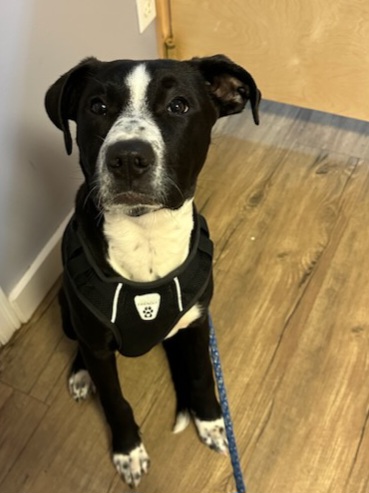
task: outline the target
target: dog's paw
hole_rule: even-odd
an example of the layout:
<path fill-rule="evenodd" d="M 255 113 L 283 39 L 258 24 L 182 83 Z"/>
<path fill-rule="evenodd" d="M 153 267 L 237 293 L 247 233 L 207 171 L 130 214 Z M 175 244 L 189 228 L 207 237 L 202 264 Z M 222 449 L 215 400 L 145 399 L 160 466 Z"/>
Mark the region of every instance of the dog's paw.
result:
<path fill-rule="evenodd" d="M 195 416 L 194 421 L 201 441 L 211 449 L 215 451 L 220 453 L 227 454 L 228 450 L 228 442 L 226 437 L 224 420 L 221 418 L 211 421 L 207 421 L 201 420 L 196 417 Z"/>
<path fill-rule="evenodd" d="M 190 412 L 186 411 L 182 411 L 177 414 L 175 423 L 173 429 L 173 433 L 176 434 L 180 433 L 186 429 L 191 420 Z"/>
<path fill-rule="evenodd" d="M 69 378 L 68 385 L 70 394 L 74 400 L 78 402 L 86 399 L 91 394 L 97 392 L 91 378 L 87 370 L 82 369 L 77 372 L 72 374 Z"/>
<path fill-rule="evenodd" d="M 150 459 L 143 444 L 141 444 L 128 454 L 113 453 L 113 461 L 118 473 L 127 484 L 131 487 L 137 487 L 141 480 L 143 475 L 148 472 L 150 465 Z"/>

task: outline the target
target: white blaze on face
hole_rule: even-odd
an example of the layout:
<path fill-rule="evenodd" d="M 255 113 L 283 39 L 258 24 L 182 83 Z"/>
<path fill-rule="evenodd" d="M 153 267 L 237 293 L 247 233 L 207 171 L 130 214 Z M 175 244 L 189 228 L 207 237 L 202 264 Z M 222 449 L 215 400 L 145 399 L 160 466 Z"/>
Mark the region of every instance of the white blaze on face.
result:
<path fill-rule="evenodd" d="M 149 109 L 147 94 L 151 78 L 144 63 L 134 67 L 125 79 L 124 84 L 128 89 L 129 97 L 128 102 L 108 133 L 100 150 L 98 161 L 98 170 L 102 195 L 109 192 L 104 187 L 108 189 L 111 179 L 105 161 L 107 147 L 119 141 L 134 139 L 140 139 L 150 144 L 154 151 L 156 159 L 154 164 L 153 183 L 153 188 L 161 192 L 165 192 L 164 166 L 163 160 L 165 147 L 161 132 L 152 115 Z"/>
<path fill-rule="evenodd" d="M 133 69 L 131 73 L 127 76 L 126 80 L 126 84 L 129 88 L 130 96 L 128 108 L 129 112 L 136 115 L 141 115 L 147 111 L 145 106 L 146 104 L 146 95 L 148 86 L 150 81 L 150 77 L 146 69 L 144 64 L 140 64 Z"/>

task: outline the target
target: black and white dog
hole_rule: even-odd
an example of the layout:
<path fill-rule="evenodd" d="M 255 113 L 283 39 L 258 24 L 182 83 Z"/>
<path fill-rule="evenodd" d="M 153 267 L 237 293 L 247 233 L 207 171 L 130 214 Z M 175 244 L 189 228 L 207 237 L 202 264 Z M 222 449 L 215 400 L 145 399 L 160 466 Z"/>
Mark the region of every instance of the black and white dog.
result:
<path fill-rule="evenodd" d="M 64 329 L 67 335 L 78 340 L 78 350 L 69 380 L 70 394 L 77 400 L 84 399 L 96 388 L 112 433 L 113 461 L 119 474 L 131 486 L 137 486 L 149 466 L 149 460 L 130 406 L 123 396 L 118 379 L 115 357 L 116 350 L 127 356 L 138 356 L 162 341 L 167 356 L 177 397 L 177 412 L 174 432 L 184 430 L 192 416 L 202 441 L 212 449 L 225 453 L 227 445 L 220 407 L 216 397 L 208 349 L 209 335 L 208 307 L 212 296 L 212 245 L 204 218 L 197 213 L 193 201 L 197 179 L 206 159 L 212 128 L 218 117 L 239 113 L 250 100 L 254 121 L 258 125 L 258 108 L 261 96 L 251 75 L 226 57 L 219 55 L 182 62 L 171 60 L 101 62 L 94 58 L 87 58 L 56 81 L 47 92 L 45 103 L 50 120 L 63 132 L 67 153 L 73 151 L 69 120 L 76 121 L 80 163 L 85 180 L 77 195 L 75 213 L 64 234 L 63 247 L 64 276 L 60 299 Z"/>

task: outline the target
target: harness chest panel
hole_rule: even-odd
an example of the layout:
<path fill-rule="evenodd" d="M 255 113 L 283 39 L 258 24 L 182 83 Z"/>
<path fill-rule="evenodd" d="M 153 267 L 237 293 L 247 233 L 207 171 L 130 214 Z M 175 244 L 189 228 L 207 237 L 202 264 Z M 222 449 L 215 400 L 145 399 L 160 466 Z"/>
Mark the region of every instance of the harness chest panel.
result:
<path fill-rule="evenodd" d="M 190 252 L 185 262 L 177 269 L 160 280 L 147 283 L 132 282 L 120 276 L 113 271 L 108 275 L 98 267 L 74 217 L 71 220 L 65 231 L 63 240 L 64 285 L 67 297 L 71 290 L 88 309 L 108 328 L 113 332 L 120 352 L 126 356 L 138 356 L 145 353 L 164 340 L 180 319 L 197 302 L 208 286 L 212 273 L 212 265 L 213 245 L 210 239 L 206 222 L 202 216 L 195 214 L 195 227 Z M 73 306 L 69 303 L 72 314 Z M 78 327 L 74 327 L 78 335 Z"/>

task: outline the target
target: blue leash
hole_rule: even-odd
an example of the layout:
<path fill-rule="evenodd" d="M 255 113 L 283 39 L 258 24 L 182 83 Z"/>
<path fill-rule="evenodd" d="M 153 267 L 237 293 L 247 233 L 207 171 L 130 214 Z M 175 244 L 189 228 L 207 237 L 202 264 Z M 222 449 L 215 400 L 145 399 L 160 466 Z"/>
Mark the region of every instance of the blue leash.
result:
<path fill-rule="evenodd" d="M 237 448 L 231 416 L 229 406 L 224 380 L 220 359 L 219 351 L 216 337 L 213 322 L 209 313 L 210 339 L 210 353 L 215 375 L 216 381 L 225 427 L 231 461 L 233 469 L 234 478 L 236 483 L 237 493 L 245 493 L 246 489 L 241 468 L 239 456 Z"/>

